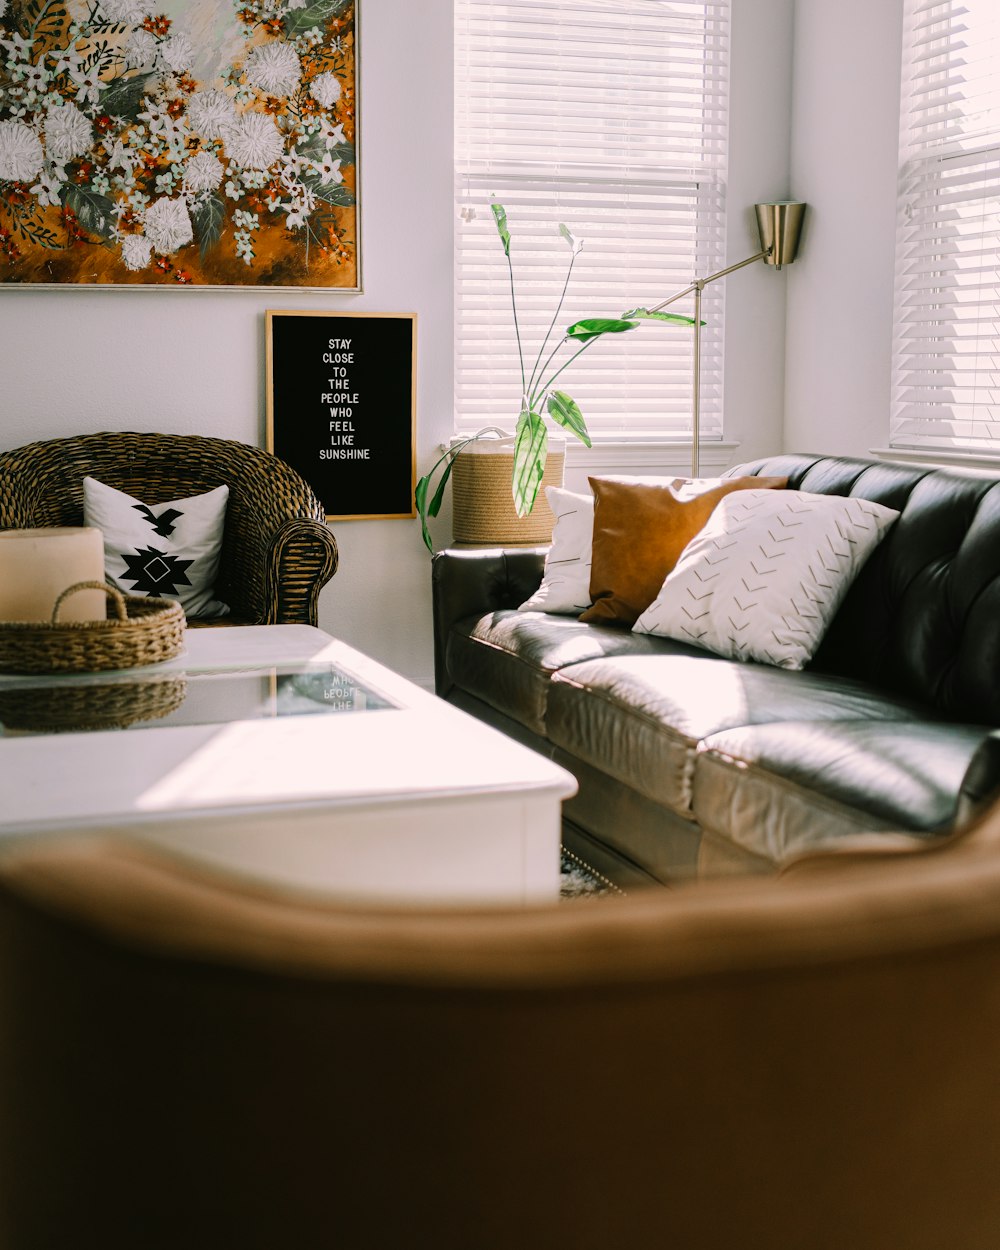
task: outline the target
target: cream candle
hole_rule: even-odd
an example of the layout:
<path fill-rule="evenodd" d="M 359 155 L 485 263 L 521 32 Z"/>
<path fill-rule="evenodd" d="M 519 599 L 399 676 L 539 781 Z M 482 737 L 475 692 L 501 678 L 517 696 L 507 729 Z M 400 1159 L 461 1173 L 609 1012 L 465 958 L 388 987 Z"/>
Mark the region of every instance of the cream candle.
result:
<path fill-rule="evenodd" d="M 0 531 L 0 621 L 50 622 L 57 596 L 69 586 L 82 581 L 104 582 L 103 539 L 101 531 L 93 527 L 48 527 L 32 529 Z M 107 598 L 101 590 L 82 590 L 69 597 L 59 608 L 60 622 L 105 619 Z"/>

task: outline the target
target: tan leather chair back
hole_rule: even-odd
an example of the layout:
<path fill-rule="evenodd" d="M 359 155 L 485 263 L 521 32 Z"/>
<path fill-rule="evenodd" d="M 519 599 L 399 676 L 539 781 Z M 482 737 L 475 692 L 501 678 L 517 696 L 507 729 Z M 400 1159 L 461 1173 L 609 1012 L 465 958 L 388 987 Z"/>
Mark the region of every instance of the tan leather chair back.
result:
<path fill-rule="evenodd" d="M 956 853 L 782 881 L 726 882 L 615 900 L 515 912 L 409 914 L 353 910 L 245 886 L 110 841 L 39 845 L 0 859 L 0 1244 L 10 1250 L 320 1250 L 654 1250 L 994 1250 L 1000 1242 L 1000 858 L 990 841 L 957 846 Z"/>

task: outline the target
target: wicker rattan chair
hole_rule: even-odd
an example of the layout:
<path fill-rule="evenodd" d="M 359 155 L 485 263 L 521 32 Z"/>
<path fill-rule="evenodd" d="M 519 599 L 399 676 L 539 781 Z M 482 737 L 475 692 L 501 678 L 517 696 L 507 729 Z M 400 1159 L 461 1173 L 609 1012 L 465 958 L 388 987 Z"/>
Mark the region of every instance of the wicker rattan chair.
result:
<path fill-rule="evenodd" d="M 325 523 L 324 509 L 307 483 L 287 464 L 262 449 L 240 442 L 203 436 L 129 432 L 106 432 L 38 442 L 0 453 L 0 529 L 82 525 L 84 477 L 88 475 L 151 504 L 203 493 L 224 484 L 230 487 L 216 595 L 230 606 L 232 614 L 218 623 L 236 624 L 317 623 L 318 592 L 338 569 L 337 543 Z"/>

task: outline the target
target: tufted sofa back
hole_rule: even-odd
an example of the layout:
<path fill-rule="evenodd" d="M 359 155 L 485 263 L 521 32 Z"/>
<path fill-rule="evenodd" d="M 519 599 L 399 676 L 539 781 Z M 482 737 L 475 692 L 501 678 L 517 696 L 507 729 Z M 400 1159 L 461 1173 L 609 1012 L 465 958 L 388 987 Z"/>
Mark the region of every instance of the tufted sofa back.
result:
<path fill-rule="evenodd" d="M 923 702 L 946 719 L 1000 724 L 1000 476 L 970 470 L 938 469 L 861 459 L 791 454 L 759 459 L 739 467 L 742 474 L 789 476 L 789 489 L 868 499 L 899 511 L 900 516 L 852 586 L 812 663 L 813 668 L 862 679 Z"/>

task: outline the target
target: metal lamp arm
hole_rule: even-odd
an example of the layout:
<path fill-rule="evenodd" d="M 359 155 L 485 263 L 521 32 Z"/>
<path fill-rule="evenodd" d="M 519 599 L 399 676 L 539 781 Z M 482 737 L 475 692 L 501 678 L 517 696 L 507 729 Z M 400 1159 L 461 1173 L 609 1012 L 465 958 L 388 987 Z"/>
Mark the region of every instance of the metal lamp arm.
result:
<path fill-rule="evenodd" d="M 691 285 L 652 308 L 645 310 L 649 312 L 658 312 L 673 303 L 693 293 L 709 284 L 770 255 L 774 247 L 769 247 L 746 259 L 705 278 L 696 280 Z"/>
<path fill-rule="evenodd" d="M 688 287 L 665 300 L 646 312 L 655 313 L 690 294 L 694 294 L 693 355 L 692 477 L 697 478 L 700 470 L 700 366 L 701 344 L 701 313 L 702 293 L 705 286 L 734 272 L 769 256 L 773 249 L 773 245 L 748 258 L 703 279 L 697 279 Z"/>

